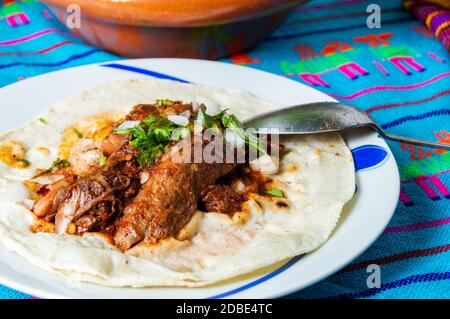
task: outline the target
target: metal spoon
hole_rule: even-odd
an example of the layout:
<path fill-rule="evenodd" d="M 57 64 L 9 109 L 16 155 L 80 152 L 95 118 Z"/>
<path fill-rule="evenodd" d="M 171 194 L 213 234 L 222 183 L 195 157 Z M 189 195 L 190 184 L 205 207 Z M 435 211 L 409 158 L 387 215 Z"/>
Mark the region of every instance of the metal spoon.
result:
<path fill-rule="evenodd" d="M 441 149 L 450 150 L 450 144 L 446 144 L 423 140 L 393 135 L 385 132 L 367 113 L 352 106 L 335 102 L 319 102 L 310 104 L 298 105 L 267 113 L 251 118 L 244 123 L 246 127 L 254 128 L 259 132 L 270 132 L 270 129 L 277 129 L 279 134 L 305 134 L 342 131 L 359 127 L 369 127 L 375 130 L 384 138 L 399 142 Z"/>

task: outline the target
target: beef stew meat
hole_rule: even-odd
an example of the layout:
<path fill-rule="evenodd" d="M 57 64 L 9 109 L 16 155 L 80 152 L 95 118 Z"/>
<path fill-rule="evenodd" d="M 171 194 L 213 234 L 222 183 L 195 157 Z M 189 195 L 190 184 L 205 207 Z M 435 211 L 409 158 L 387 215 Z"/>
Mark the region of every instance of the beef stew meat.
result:
<path fill-rule="evenodd" d="M 201 191 L 201 202 L 203 210 L 207 212 L 215 212 L 227 214 L 231 214 L 239 210 L 240 212 L 244 197 L 232 189 L 230 185 L 224 184 L 214 184 L 208 186 Z"/>
<path fill-rule="evenodd" d="M 68 233 L 71 224 L 75 225 L 77 234 L 93 231 L 101 231 L 112 237 L 115 245 L 124 251 L 140 242 L 155 243 L 164 238 L 176 235 L 189 221 L 197 209 L 227 214 L 239 211 L 246 195 L 237 192 L 225 182 L 227 175 L 234 172 L 238 165 L 234 163 L 184 163 L 175 161 L 169 156 L 163 156 L 150 165 L 143 167 L 138 159 L 141 151 L 133 146 L 131 135 L 113 131 L 101 143 L 99 150 L 106 161 L 87 176 L 74 176 L 70 168 L 61 168 L 46 175 L 63 174 L 64 178 L 53 185 L 39 187 L 41 193 L 37 192 L 38 199 L 33 209 L 37 216 L 54 222 L 56 233 Z M 158 116 L 177 115 L 184 112 L 191 119 L 192 105 L 175 102 L 163 103 L 136 105 L 126 117 L 124 121 L 142 121 L 152 115 Z M 164 151 L 169 153 L 174 144 L 169 144 Z M 203 147 L 213 141 L 201 141 Z"/>
<path fill-rule="evenodd" d="M 139 241 L 153 242 L 171 235 L 176 235 L 188 222 L 196 210 L 201 190 L 215 182 L 218 178 L 227 174 L 234 168 L 234 164 L 176 163 L 168 159 L 149 169 L 150 177 L 142 187 L 138 195 L 125 207 L 123 219 L 116 225 L 117 229 L 114 239 L 117 246 L 124 251 Z"/>

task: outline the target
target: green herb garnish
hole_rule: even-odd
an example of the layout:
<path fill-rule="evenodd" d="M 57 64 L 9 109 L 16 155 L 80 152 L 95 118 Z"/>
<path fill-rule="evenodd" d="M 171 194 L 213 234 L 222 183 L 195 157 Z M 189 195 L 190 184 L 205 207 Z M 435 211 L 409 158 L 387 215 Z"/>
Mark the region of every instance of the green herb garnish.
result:
<path fill-rule="evenodd" d="M 39 118 L 39 121 L 42 123 L 47 125 L 49 123 L 43 118 Z"/>
<path fill-rule="evenodd" d="M 116 129 L 113 133 L 120 134 L 131 135 L 132 138 L 129 144 L 140 151 L 137 159 L 141 167 L 154 164 L 158 158 L 167 152 L 172 141 L 177 141 L 182 139 L 195 129 L 192 122 L 185 127 L 176 124 L 170 121 L 164 115 L 150 115 L 139 124 L 133 127 L 125 129 Z M 218 114 L 213 116 L 206 114 L 203 110 L 199 110 L 196 117 L 202 117 L 202 121 L 205 127 L 219 130 L 227 128 L 235 132 L 238 136 L 244 140 L 246 144 L 255 149 L 261 154 L 267 154 L 259 138 L 254 135 L 246 133 L 243 126 L 235 115 L 226 113 L 225 109 Z M 174 103 L 169 100 L 157 100 L 156 104 L 160 106 L 172 105 Z"/>
<path fill-rule="evenodd" d="M 49 168 L 34 176 L 33 178 L 34 178 L 38 177 L 47 173 L 51 173 L 56 169 L 60 167 L 66 168 L 71 166 L 70 162 L 64 159 L 56 158 L 53 162 Z"/>
<path fill-rule="evenodd" d="M 78 138 L 82 139 L 80 138 L 83 138 L 83 134 L 75 128 L 73 128 L 73 130 L 78 137 Z"/>
<path fill-rule="evenodd" d="M 254 135 L 246 133 L 244 127 L 234 114 L 227 114 L 227 110 L 223 110 L 219 113 L 212 116 L 207 114 L 200 109 L 198 115 L 203 117 L 204 125 L 209 128 L 218 129 L 222 126 L 231 130 L 237 135 L 244 140 L 247 145 L 257 150 L 261 154 L 266 154 L 265 148 L 263 146 L 261 140 Z"/>
<path fill-rule="evenodd" d="M 284 197 L 284 194 L 282 190 L 277 188 L 271 188 L 267 190 L 266 189 L 266 193 L 275 197 L 282 198 Z"/>
<path fill-rule="evenodd" d="M 205 127 L 210 128 L 214 126 L 216 124 L 217 126 L 217 122 L 220 121 L 220 118 L 218 117 L 208 115 L 207 113 L 200 109 L 198 112 L 198 114 L 197 118 L 200 117 L 202 117 L 202 121 Z"/>
<path fill-rule="evenodd" d="M 161 107 L 162 106 L 169 106 L 173 104 L 174 103 L 170 100 L 166 99 L 157 99 L 156 102 L 157 105 Z"/>
<path fill-rule="evenodd" d="M 222 111 L 221 120 L 224 127 L 230 129 L 237 135 L 244 140 L 246 144 L 253 148 L 257 150 L 262 154 L 267 154 L 262 144 L 260 139 L 255 136 L 251 134 L 246 133 L 242 124 L 237 118 L 234 114 L 228 114 Z"/>
<path fill-rule="evenodd" d="M 27 167 L 31 165 L 31 162 L 26 159 L 19 159 L 18 161 L 24 164 L 25 167 Z"/>
<path fill-rule="evenodd" d="M 221 126 L 222 126 L 222 119 L 225 114 L 225 112 L 228 110 L 224 110 L 219 113 L 215 115 L 208 115 L 207 113 L 200 109 L 197 116 L 201 116 L 203 119 L 203 123 L 205 127 L 210 128 L 217 128 Z"/>
<path fill-rule="evenodd" d="M 99 158 L 99 164 L 101 167 L 106 165 L 107 157 L 103 155 Z"/>
<path fill-rule="evenodd" d="M 144 124 L 149 125 L 157 121 L 157 117 L 155 115 L 151 115 L 149 116 L 142 121 Z"/>
<path fill-rule="evenodd" d="M 132 139 L 129 144 L 140 151 L 137 159 L 141 167 L 154 164 L 158 158 L 168 151 L 171 142 L 182 139 L 185 135 L 180 132 L 183 128 L 162 116 L 150 115 L 139 124 L 134 127 L 126 129 L 113 131 L 117 134 L 124 134 L 131 135 Z"/>
<path fill-rule="evenodd" d="M 64 159 L 57 158 L 46 171 L 48 172 L 52 172 L 57 168 L 62 167 L 66 168 L 71 166 L 70 162 Z"/>

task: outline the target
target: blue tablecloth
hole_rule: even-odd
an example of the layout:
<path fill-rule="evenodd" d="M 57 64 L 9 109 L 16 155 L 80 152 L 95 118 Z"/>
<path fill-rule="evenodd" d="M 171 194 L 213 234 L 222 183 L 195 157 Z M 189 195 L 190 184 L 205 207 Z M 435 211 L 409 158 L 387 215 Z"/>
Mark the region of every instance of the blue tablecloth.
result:
<path fill-rule="evenodd" d="M 412 14 L 402 9 L 400 0 L 388 1 L 341 0 L 335 1 L 324 0 L 311 2 L 296 9 L 282 26 L 260 46 L 250 52 L 223 61 L 241 64 L 282 75 L 312 86 L 342 101 L 351 103 L 369 112 L 384 128 L 393 133 L 450 143 L 450 82 L 449 53 Z M 321 282 L 289 296 L 303 298 L 343 297 L 348 298 L 450 298 L 450 152 L 394 143 L 390 143 L 401 171 L 401 194 L 395 216 L 380 238 L 362 255 L 345 269 Z M 45 6 L 33 1 L 6 0 L 0 9 L 0 86 L 43 73 L 72 66 L 116 59 L 118 57 L 89 46 L 72 36 L 51 14 Z M 366 270 L 368 264 L 378 264 L 381 268 L 381 288 L 369 289 L 366 284 L 368 274 Z M 367 28 L 367 6 L 374 3 L 381 6 L 381 28 Z M 0 286 L 0 298 L 30 298 L 28 295 Z"/>

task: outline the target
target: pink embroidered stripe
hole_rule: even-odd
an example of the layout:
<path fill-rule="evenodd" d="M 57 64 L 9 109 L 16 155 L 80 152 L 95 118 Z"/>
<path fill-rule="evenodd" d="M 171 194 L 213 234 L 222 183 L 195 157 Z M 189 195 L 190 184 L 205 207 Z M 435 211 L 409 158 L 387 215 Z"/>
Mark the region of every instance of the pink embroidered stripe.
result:
<path fill-rule="evenodd" d="M 441 171 L 439 171 L 431 175 L 426 175 L 426 174 L 414 176 L 413 178 L 409 179 L 400 179 L 401 183 L 406 183 L 413 182 L 414 180 L 414 178 L 424 178 L 424 179 L 428 178 L 432 178 L 433 176 L 437 176 L 445 174 L 450 172 L 450 169 L 445 169 Z"/>
<path fill-rule="evenodd" d="M 389 90 L 410 90 L 419 88 L 424 87 L 443 78 L 450 76 L 450 72 L 446 72 L 438 75 L 426 81 L 414 84 L 397 86 L 393 85 L 389 86 L 376 86 L 364 89 L 347 96 L 335 94 L 329 94 L 329 95 L 342 100 L 351 100 L 364 95 L 375 92 Z"/>
<path fill-rule="evenodd" d="M 26 36 L 10 40 L 2 41 L 0 41 L 0 46 L 8 46 L 26 42 L 43 36 L 48 34 L 55 33 L 63 34 L 71 36 L 68 33 L 57 29 L 45 29 Z"/>
<path fill-rule="evenodd" d="M 374 106 L 366 110 L 367 113 L 369 113 L 380 110 L 394 108 L 404 106 L 414 105 L 422 103 L 428 102 L 437 98 L 450 94 L 450 90 L 445 90 L 443 91 L 438 93 L 430 97 L 425 98 L 418 100 L 399 103 L 393 103 L 381 105 Z"/>
<path fill-rule="evenodd" d="M 31 52 L 0 52 L 0 56 L 24 56 L 35 55 L 44 54 L 52 51 L 58 48 L 68 44 L 74 43 L 74 41 L 68 40 L 67 40 L 55 44 L 43 49 Z"/>
<path fill-rule="evenodd" d="M 409 251 L 403 253 L 392 255 L 370 260 L 364 261 L 359 263 L 351 264 L 340 271 L 340 273 L 343 273 L 360 269 L 365 269 L 368 265 L 373 264 L 381 265 L 403 260 L 414 258 L 436 255 L 439 254 L 444 253 L 450 250 L 450 244 L 443 245 L 429 248 Z"/>
<path fill-rule="evenodd" d="M 386 228 L 383 233 L 386 234 L 394 233 L 399 232 L 406 232 L 413 231 L 430 228 L 436 227 L 448 224 L 450 224 L 450 216 L 445 218 L 431 221 L 408 225 L 400 226 L 395 226 Z"/>

